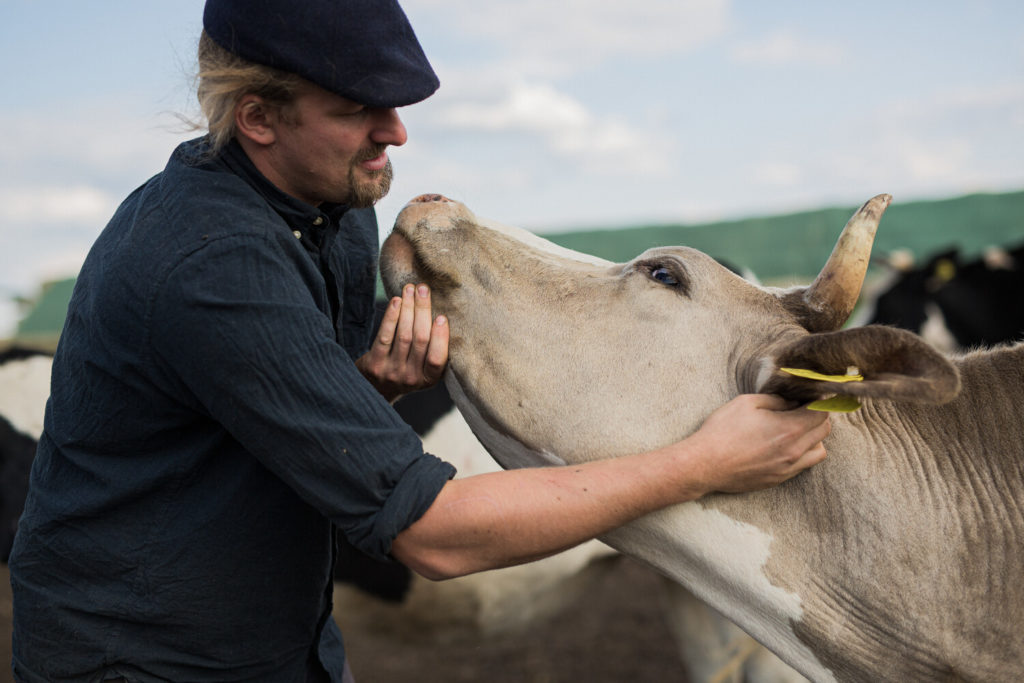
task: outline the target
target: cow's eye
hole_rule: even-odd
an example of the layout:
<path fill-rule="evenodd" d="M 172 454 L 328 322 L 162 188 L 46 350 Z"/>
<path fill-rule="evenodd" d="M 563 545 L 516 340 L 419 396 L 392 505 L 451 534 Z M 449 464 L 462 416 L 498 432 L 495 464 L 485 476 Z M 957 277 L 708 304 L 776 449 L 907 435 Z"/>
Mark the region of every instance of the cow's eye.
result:
<path fill-rule="evenodd" d="M 689 296 L 690 282 L 684 265 L 671 258 L 665 258 L 654 255 L 653 257 L 635 262 L 628 267 L 631 271 L 679 294 Z"/>
<path fill-rule="evenodd" d="M 650 274 L 653 279 L 666 285 L 673 286 L 680 284 L 677 279 L 669 269 L 664 267 L 655 267 L 651 269 Z"/>

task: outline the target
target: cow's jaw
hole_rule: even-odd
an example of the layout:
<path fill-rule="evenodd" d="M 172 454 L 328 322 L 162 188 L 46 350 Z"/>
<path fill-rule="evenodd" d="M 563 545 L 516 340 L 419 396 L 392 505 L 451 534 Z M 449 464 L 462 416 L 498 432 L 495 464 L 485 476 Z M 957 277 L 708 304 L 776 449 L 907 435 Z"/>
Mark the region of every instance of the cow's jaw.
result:
<path fill-rule="evenodd" d="M 492 422 L 484 418 L 480 410 L 474 402 L 469 399 L 455 372 L 450 371 L 445 374 L 446 388 L 476 437 L 483 444 L 490 455 L 505 469 L 512 469 L 567 464 L 563 459 L 548 451 L 531 448 L 509 434 L 499 430 Z"/>

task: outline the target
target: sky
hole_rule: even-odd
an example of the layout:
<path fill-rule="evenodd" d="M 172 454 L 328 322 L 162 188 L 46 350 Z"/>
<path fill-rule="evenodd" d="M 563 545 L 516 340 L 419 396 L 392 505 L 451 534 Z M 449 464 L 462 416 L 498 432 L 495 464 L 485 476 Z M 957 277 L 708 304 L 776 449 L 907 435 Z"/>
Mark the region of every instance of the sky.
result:
<path fill-rule="evenodd" d="M 390 194 L 376 208 L 383 233 L 389 230 L 400 208 L 415 195 L 434 191 L 462 201 L 479 215 L 543 233 L 668 222 L 690 223 L 835 206 L 854 206 L 879 192 L 890 192 L 895 202 L 1024 189 L 1024 4 L 1018 0 L 939 0 L 836 2 L 725 0 L 405 0 L 402 5 L 441 81 L 441 90 L 427 101 L 398 110 L 410 133 L 407 145 L 390 150 L 397 175 Z M 200 134 L 182 124 L 198 117 L 192 82 L 203 0 L 0 0 L 0 230 L 0 339 L 13 329 L 18 315 L 10 297 L 34 295 L 43 280 L 74 276 L 91 244 L 124 196 L 162 168 L 175 144 Z"/>

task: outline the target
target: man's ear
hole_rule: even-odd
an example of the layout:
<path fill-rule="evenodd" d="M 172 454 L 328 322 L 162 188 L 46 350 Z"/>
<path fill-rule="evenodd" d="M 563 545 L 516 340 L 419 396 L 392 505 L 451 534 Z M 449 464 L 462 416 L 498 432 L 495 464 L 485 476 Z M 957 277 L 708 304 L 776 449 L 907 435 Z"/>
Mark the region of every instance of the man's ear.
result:
<path fill-rule="evenodd" d="M 933 404 L 941 404 L 952 400 L 960 390 L 959 373 L 949 360 L 919 337 L 905 330 L 881 325 L 872 325 L 831 332 L 806 335 L 774 351 L 768 380 L 757 391 L 776 394 L 803 403 L 832 395 L 873 397 Z M 790 370 L 811 371 L 812 377 L 791 374 Z"/>
<path fill-rule="evenodd" d="M 276 140 L 275 124 L 277 120 L 277 111 L 268 106 L 263 98 L 253 94 L 247 94 L 240 99 L 235 109 L 235 122 L 238 135 L 242 136 L 259 145 L 269 145 Z"/>

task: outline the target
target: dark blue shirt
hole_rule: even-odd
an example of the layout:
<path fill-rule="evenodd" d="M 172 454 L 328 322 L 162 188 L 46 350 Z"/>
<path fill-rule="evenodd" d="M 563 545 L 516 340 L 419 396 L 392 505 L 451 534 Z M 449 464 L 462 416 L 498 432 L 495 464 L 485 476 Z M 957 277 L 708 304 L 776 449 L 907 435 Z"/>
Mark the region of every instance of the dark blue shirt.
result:
<path fill-rule="evenodd" d="M 423 451 L 419 440 L 357 370 L 353 361 L 371 344 L 378 236 L 374 211 L 309 206 L 280 192 L 257 171 L 236 142 L 212 159 L 202 139 L 180 145 L 162 172 L 127 197 L 93 247 L 77 281 L 53 367 L 52 389 L 26 504 L 10 562 L 14 599 L 14 671 L 22 681 L 87 681 L 117 674 L 139 681 L 339 681 L 345 656 L 331 615 L 333 524 L 356 546 L 376 557 L 387 557 L 393 538 L 422 515 L 455 469 Z"/>

